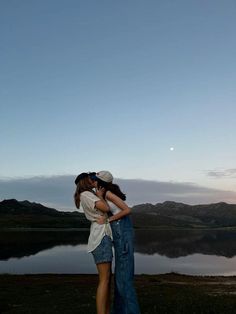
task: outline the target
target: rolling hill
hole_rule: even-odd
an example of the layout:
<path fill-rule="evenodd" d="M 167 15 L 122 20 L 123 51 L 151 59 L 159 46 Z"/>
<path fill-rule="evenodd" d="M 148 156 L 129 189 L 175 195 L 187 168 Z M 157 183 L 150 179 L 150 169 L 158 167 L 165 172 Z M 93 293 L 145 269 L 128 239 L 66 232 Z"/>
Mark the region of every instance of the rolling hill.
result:
<path fill-rule="evenodd" d="M 156 205 L 150 204 L 144 204 L 133 206 L 132 211 L 132 218 L 135 228 L 165 228 L 182 229 L 189 228 L 194 229 L 215 228 L 236 227 L 236 204 L 219 203 L 203 205 L 190 205 L 167 201 Z M 18 201 L 14 199 L 0 201 L 0 228 L 85 228 L 89 228 L 90 224 L 82 213 L 76 211 L 72 212 L 67 212 L 59 211 L 55 209 L 46 207 L 40 204 L 27 201 Z"/>
<path fill-rule="evenodd" d="M 145 204 L 137 205 L 132 208 L 134 225 L 140 228 L 146 228 L 159 226 L 160 227 L 194 228 L 208 228 L 231 227 L 236 227 L 236 204 L 228 204 L 223 202 L 203 205 L 190 205 L 167 201 L 165 202 L 154 205 L 150 204 Z"/>
<path fill-rule="evenodd" d="M 46 207 L 40 204 L 27 201 L 18 201 L 14 199 L 0 201 L 0 228 L 87 228 L 91 225 L 87 220 L 83 214 L 76 211 L 72 212 L 67 212 L 59 211 L 55 209 Z"/>

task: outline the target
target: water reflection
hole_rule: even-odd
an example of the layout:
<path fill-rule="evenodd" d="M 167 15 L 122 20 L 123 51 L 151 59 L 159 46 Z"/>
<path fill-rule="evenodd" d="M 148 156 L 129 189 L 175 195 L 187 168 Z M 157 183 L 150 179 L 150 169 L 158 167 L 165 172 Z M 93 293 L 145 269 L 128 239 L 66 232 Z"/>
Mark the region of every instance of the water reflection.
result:
<path fill-rule="evenodd" d="M 236 275 L 236 248 L 235 244 L 236 236 L 236 232 L 214 231 L 178 231 L 136 230 L 135 254 L 136 268 L 136 274 L 145 273 L 153 274 L 158 273 L 164 273 L 173 271 L 188 274 L 217 275 Z M 35 231 L 33 232 L 0 232 L 0 273 L 97 273 L 96 268 L 94 264 L 92 256 L 86 252 L 88 231 Z"/>
<path fill-rule="evenodd" d="M 198 253 L 208 255 L 215 255 L 229 257 L 236 256 L 236 247 L 235 243 L 236 237 L 236 231 L 189 231 L 183 230 L 179 231 L 151 230 L 135 230 L 135 252 L 151 255 L 156 253 L 170 258 L 174 258 Z M 75 246 L 79 244 L 87 244 L 87 240 L 89 235 L 89 231 L 40 231 L 24 232 L 0 232 L 0 260 L 6 260 L 15 257 L 20 258 L 26 256 L 34 255 L 41 251 L 49 249 L 56 246 L 67 245 Z"/>
<path fill-rule="evenodd" d="M 6 261 L 0 261 L 0 273 L 22 274 L 49 273 L 66 274 L 85 273 L 97 273 L 97 271 L 93 259 L 92 255 L 87 253 L 86 249 L 86 245 L 75 245 L 77 246 L 65 245 L 67 246 L 61 245 L 63 246 L 57 246 L 51 249 L 45 250 L 31 256 L 27 256 L 20 258 L 12 258 Z"/>
<path fill-rule="evenodd" d="M 145 254 L 153 254 L 157 253 L 168 257 L 173 258 L 199 253 L 209 255 L 215 255 L 228 257 L 232 257 L 236 255 L 236 247 L 235 243 L 236 237 L 236 231 L 211 230 L 205 231 L 195 230 L 197 231 L 181 230 L 178 231 L 174 230 L 167 231 L 163 230 L 138 230 L 136 233 L 136 251 Z"/>
<path fill-rule="evenodd" d="M 70 245 L 75 246 L 79 244 L 86 244 L 88 239 L 89 231 L 53 231 L 24 231 L 6 232 L 0 232 L 0 260 L 7 260 L 14 257 L 21 258 L 21 257 L 34 255 L 41 251 L 43 251 L 57 246 L 66 245 Z"/>
<path fill-rule="evenodd" d="M 151 274 L 175 272 L 183 274 L 194 275 L 213 275 L 236 276 L 236 257 L 231 258 L 227 258 L 222 256 L 209 255 L 197 254 L 190 255 L 185 257 L 171 258 L 157 254 L 151 255 L 147 255 L 136 253 L 135 255 L 136 273 L 139 274 L 145 273 Z"/>

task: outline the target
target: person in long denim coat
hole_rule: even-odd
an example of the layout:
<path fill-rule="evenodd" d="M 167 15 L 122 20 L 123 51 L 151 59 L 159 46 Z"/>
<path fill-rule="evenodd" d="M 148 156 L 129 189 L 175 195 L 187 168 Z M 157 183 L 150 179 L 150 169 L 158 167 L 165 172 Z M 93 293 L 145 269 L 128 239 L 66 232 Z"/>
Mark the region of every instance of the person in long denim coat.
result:
<path fill-rule="evenodd" d="M 90 177 L 94 180 L 94 187 L 103 187 L 105 191 L 104 196 L 110 208 L 111 214 L 108 219 L 104 217 L 98 219 L 97 221 L 102 224 L 106 223 L 110 223 L 112 231 L 115 254 L 115 280 L 114 299 L 112 311 L 112 314 L 140 314 L 140 311 L 134 286 L 134 233 L 132 223 L 129 215 L 131 210 L 124 201 L 125 201 L 126 197 L 121 191 L 118 185 L 112 183 L 113 177 L 109 171 L 101 171 Z"/>

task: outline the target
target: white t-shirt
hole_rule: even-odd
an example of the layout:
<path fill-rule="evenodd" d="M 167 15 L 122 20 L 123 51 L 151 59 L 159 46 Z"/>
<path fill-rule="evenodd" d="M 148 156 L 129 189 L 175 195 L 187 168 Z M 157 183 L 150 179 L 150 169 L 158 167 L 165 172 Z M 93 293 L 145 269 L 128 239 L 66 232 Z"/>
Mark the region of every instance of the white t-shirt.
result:
<path fill-rule="evenodd" d="M 113 202 L 109 201 L 106 199 L 106 201 L 108 204 L 110 208 L 110 210 L 112 214 L 113 215 L 114 215 L 120 212 L 122 210 L 120 208 L 116 206 Z"/>
<path fill-rule="evenodd" d="M 88 241 L 88 249 L 87 247 L 88 252 L 92 252 L 101 242 L 104 236 L 107 235 L 111 237 L 112 239 L 112 231 L 110 225 L 111 224 L 102 224 L 102 225 L 97 223 L 96 220 L 99 216 L 106 214 L 101 211 L 95 207 L 95 203 L 100 200 L 96 195 L 89 191 L 85 191 L 80 194 L 80 201 L 83 208 L 83 210 L 87 219 L 91 222 L 90 233 Z"/>

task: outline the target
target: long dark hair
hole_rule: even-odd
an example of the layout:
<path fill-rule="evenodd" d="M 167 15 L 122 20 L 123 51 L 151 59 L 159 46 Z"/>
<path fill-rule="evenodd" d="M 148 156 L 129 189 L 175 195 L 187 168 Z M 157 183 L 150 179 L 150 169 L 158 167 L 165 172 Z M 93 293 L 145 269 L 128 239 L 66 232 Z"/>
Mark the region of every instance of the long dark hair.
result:
<path fill-rule="evenodd" d="M 86 178 L 83 178 L 78 181 L 74 195 L 74 201 L 77 208 L 80 208 L 80 194 L 85 191 L 91 191 L 92 193 L 92 187 L 89 181 L 89 177 L 84 177 Z"/>
<path fill-rule="evenodd" d="M 124 201 L 126 200 L 126 195 L 121 191 L 119 186 L 116 184 L 114 184 L 110 182 L 108 183 L 104 181 L 99 179 L 98 177 L 96 180 L 98 184 L 98 187 L 103 187 L 105 189 L 105 193 L 104 193 L 106 196 L 106 192 L 109 191 L 111 192 L 120 198 Z"/>

